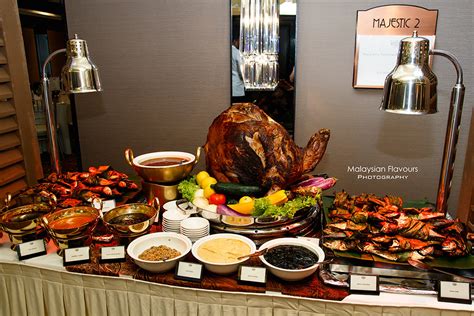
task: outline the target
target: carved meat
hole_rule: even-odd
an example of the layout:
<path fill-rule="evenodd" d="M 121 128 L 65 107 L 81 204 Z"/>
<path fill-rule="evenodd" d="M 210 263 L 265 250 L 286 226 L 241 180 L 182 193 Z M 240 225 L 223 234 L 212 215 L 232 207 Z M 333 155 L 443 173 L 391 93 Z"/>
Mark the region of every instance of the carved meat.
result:
<path fill-rule="evenodd" d="M 312 171 L 321 159 L 325 151 L 329 139 L 330 133 L 328 129 L 322 129 L 312 136 L 305 149 L 298 147 L 285 129 L 254 104 L 248 103 L 237 103 L 218 116 L 210 126 L 205 147 L 207 168 L 219 182 L 231 182 L 252 185 L 259 185 L 272 191 L 282 188 L 296 181 L 305 173 Z"/>

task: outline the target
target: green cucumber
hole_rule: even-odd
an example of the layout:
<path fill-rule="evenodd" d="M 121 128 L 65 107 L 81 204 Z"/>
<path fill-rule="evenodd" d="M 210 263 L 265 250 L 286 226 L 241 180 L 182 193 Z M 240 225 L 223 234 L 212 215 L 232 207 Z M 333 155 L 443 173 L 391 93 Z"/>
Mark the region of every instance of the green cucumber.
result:
<path fill-rule="evenodd" d="M 233 183 L 226 183 L 218 182 L 220 183 L 212 184 L 211 187 L 218 193 L 220 193 L 232 196 L 257 196 L 261 194 L 262 193 L 262 189 L 258 186 L 242 185 L 243 184 Z"/>

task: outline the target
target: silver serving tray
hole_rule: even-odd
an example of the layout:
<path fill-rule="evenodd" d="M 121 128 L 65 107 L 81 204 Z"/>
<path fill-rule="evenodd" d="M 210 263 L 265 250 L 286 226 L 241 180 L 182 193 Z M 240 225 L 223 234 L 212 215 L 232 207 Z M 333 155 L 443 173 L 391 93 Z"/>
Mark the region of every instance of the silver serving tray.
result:
<path fill-rule="evenodd" d="M 223 229 L 227 227 L 230 227 L 241 230 L 244 235 L 245 232 L 252 233 L 257 233 L 264 228 L 266 233 L 273 231 L 276 233 L 282 230 L 291 230 L 296 228 L 307 222 L 309 220 L 313 220 L 320 212 L 320 207 L 316 206 L 305 208 L 297 211 L 293 218 L 280 217 L 278 218 L 267 218 L 248 216 L 233 216 L 218 214 L 198 207 L 185 199 L 176 200 L 176 204 L 180 210 L 189 215 L 196 214 L 211 221 L 211 226 Z"/>

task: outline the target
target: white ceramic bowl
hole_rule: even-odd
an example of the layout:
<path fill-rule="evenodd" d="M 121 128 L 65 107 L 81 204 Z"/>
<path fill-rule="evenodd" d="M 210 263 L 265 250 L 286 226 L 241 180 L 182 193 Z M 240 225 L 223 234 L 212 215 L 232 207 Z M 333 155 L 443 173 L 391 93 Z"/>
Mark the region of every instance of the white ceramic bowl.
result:
<path fill-rule="evenodd" d="M 172 211 L 176 210 L 179 211 L 179 209 L 176 203 L 177 200 L 173 200 L 168 202 L 164 204 L 163 204 L 162 208 L 166 210 L 167 211 Z"/>
<path fill-rule="evenodd" d="M 192 248 L 192 253 L 195 258 L 204 264 L 205 268 L 211 272 L 224 275 L 233 273 L 237 271 L 240 264 L 241 264 L 249 259 L 247 258 L 234 262 L 230 263 L 216 263 L 207 261 L 203 259 L 199 256 L 197 251 L 200 246 L 204 243 L 208 241 L 213 239 L 224 238 L 229 238 L 241 240 L 250 246 L 250 253 L 256 252 L 256 246 L 254 242 L 250 239 L 241 235 L 224 233 L 217 234 L 211 235 L 201 238 L 195 242 Z"/>
<path fill-rule="evenodd" d="M 165 272 L 174 268 L 179 260 L 188 254 L 192 247 L 192 242 L 188 237 L 174 232 L 158 232 L 139 237 L 131 242 L 127 248 L 127 252 L 137 265 L 145 270 L 152 272 Z M 138 256 L 146 250 L 153 246 L 158 246 L 160 245 L 164 245 L 175 249 L 181 253 L 181 255 L 172 259 L 164 261 L 152 261 L 139 259 Z"/>
<path fill-rule="evenodd" d="M 185 213 L 178 211 L 180 210 L 171 210 L 163 213 L 163 218 L 167 220 L 168 221 L 180 223 L 182 220 L 186 219 L 191 215 L 183 214 Z"/>
<path fill-rule="evenodd" d="M 296 281 L 301 280 L 311 275 L 318 269 L 319 265 L 318 263 L 314 265 L 304 269 L 299 269 L 295 270 L 279 268 L 269 263 L 265 260 L 264 256 L 259 256 L 259 258 L 267 267 L 271 273 L 280 278 L 287 281 Z M 313 252 L 318 256 L 318 262 L 322 262 L 325 258 L 324 251 L 317 245 L 313 243 L 303 239 L 295 238 L 276 238 L 278 239 L 271 240 L 265 243 L 260 246 L 259 250 L 266 248 L 270 248 L 281 245 L 287 245 L 300 246 L 304 247 Z"/>
<path fill-rule="evenodd" d="M 181 221 L 181 229 L 189 231 L 199 231 L 207 229 L 209 229 L 210 224 L 208 220 L 200 217 L 191 217 L 185 219 Z"/>

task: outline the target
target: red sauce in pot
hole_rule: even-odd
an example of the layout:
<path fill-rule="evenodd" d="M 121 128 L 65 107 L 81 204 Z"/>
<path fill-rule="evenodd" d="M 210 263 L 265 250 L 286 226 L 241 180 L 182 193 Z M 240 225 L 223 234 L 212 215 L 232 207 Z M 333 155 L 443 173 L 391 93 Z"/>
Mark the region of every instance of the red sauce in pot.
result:
<path fill-rule="evenodd" d="M 95 216 L 84 214 L 85 215 L 81 215 L 70 217 L 61 218 L 50 223 L 49 225 L 51 229 L 61 230 L 66 229 L 70 229 L 77 228 L 95 220 L 96 218 Z"/>
<path fill-rule="evenodd" d="M 183 164 L 187 163 L 191 160 L 190 159 L 182 157 L 162 157 L 158 158 L 154 158 L 143 162 L 141 164 L 145 166 L 167 166 Z"/>

